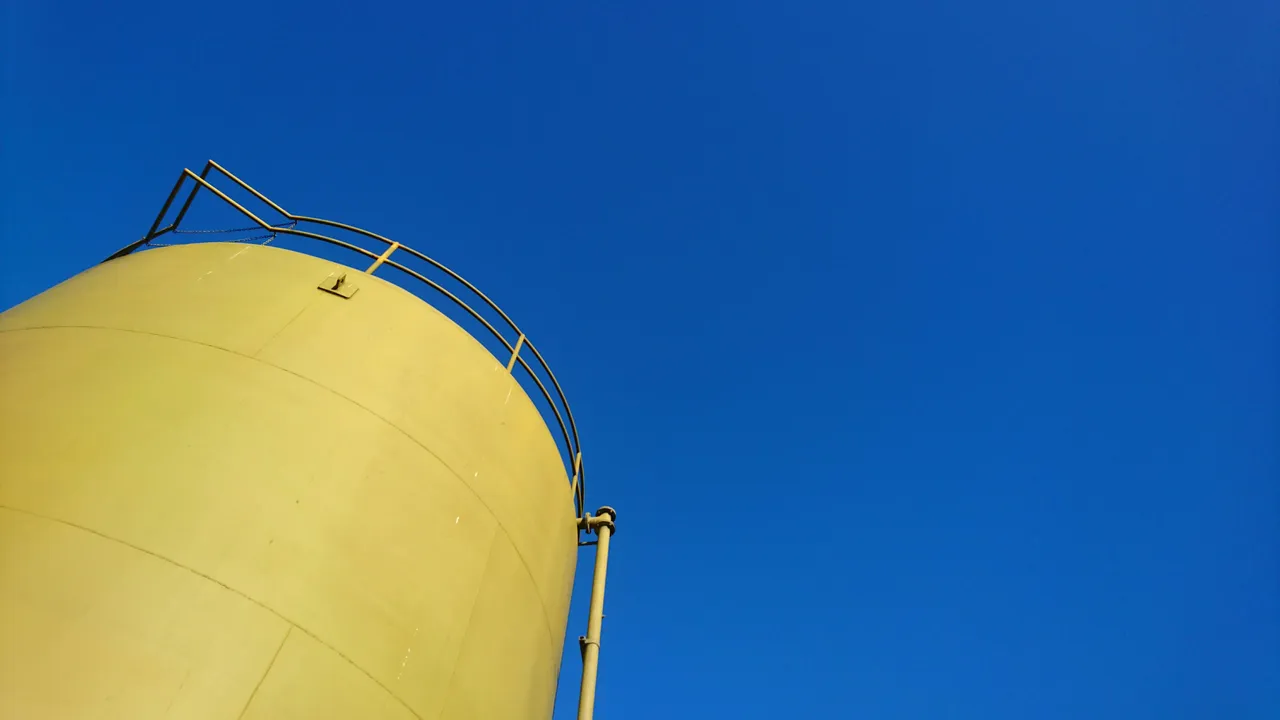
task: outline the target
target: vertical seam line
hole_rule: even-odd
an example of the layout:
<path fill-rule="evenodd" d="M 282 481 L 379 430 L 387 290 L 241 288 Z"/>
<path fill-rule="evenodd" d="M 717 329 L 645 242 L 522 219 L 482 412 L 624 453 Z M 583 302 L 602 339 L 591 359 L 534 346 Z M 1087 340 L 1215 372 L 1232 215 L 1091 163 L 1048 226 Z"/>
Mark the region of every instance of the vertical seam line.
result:
<path fill-rule="evenodd" d="M 238 716 L 238 720 L 244 717 L 252 703 L 263 683 L 273 667 L 290 635 L 294 626 L 290 624 L 286 629 L 286 633 L 266 669 L 251 693 L 244 707 Z"/>

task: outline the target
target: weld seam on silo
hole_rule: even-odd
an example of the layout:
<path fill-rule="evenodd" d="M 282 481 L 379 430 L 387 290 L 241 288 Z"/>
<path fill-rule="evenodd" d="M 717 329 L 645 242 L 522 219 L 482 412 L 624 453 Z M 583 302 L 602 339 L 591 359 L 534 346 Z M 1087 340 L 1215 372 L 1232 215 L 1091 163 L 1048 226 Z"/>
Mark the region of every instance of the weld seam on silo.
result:
<path fill-rule="evenodd" d="M 0 334 L 29 330 L 49 330 L 70 329 L 124 332 L 150 336 L 204 347 L 230 354 L 252 362 L 259 363 L 303 380 L 348 402 L 393 428 L 435 459 L 444 467 L 471 493 L 490 515 L 499 529 L 503 532 L 520 561 L 538 597 L 549 641 L 554 647 L 557 643 L 552 622 L 543 598 L 542 589 L 521 550 L 495 512 L 457 470 L 421 442 L 394 423 L 355 400 L 304 375 L 262 359 L 223 347 L 190 339 L 136 329 L 86 325 L 60 325 L 56 326 L 34 326 L 0 330 Z"/>
<path fill-rule="evenodd" d="M 307 635 L 337 655 L 370 680 L 399 703 L 418 720 L 424 720 L 419 714 L 392 690 L 338 649 L 320 637 L 276 610 L 242 591 L 198 570 L 158 553 L 83 525 L 23 509 L 0 504 L 0 510 L 6 510 L 79 530 L 118 544 L 157 559 L 193 574 L 245 599 Z"/>
<path fill-rule="evenodd" d="M 484 590 L 484 579 L 487 574 L 489 565 L 492 559 L 497 537 L 496 533 L 490 540 L 490 544 L 485 561 L 485 570 L 482 574 L 471 603 L 461 637 L 459 641 L 457 654 L 453 659 L 449 680 L 441 697 L 440 713 L 438 717 L 444 714 L 457 672 L 459 660 L 466 646 L 466 640 L 469 633 L 474 611 Z"/>
<path fill-rule="evenodd" d="M 267 666 L 251 693 L 240 713 L 237 717 L 241 719 L 248 710 L 266 678 L 270 673 L 291 633 L 295 626 L 291 623 L 289 623 L 285 634 Z"/>
<path fill-rule="evenodd" d="M 279 328 L 259 347 L 254 351 L 252 355 L 244 355 L 259 360 L 258 355 L 265 351 L 277 337 L 287 329 L 305 313 L 316 302 L 314 297 L 310 301 L 306 302 L 302 308 L 292 317 Z M 235 353 L 243 355 L 242 353 Z"/>

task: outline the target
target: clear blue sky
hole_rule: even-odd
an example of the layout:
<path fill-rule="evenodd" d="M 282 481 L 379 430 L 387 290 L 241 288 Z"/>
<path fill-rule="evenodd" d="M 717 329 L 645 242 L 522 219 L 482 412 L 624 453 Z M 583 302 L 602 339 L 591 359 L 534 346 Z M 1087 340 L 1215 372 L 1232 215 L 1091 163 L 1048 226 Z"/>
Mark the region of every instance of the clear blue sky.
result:
<path fill-rule="evenodd" d="M 1280 717 L 1280 64 L 1280 6 L 1264 0 L 767 3 L 334 3 L 168 3 L 143 11 L 106 3 L 6 0 L 0 20 L 0 214 L 5 257 L 0 307 L 11 306 L 141 235 L 180 169 L 214 157 L 297 211 L 353 222 L 405 241 L 460 269 L 515 314 L 564 381 L 583 431 L 597 503 L 621 509 L 606 623 L 599 714 L 606 719 L 823 717 L 984 720 Z M 579 661 L 569 650 L 556 718 L 571 718 Z M 581 581 L 570 626 L 570 643 L 586 622 Z"/>

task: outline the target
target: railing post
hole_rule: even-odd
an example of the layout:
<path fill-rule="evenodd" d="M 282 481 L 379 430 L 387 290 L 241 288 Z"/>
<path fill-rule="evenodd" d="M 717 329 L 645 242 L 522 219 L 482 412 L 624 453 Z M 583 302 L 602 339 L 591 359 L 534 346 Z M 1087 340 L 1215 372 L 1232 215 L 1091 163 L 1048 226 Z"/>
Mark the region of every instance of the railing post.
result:
<path fill-rule="evenodd" d="M 187 198 L 175 219 L 172 225 L 176 229 L 185 216 L 198 192 L 205 183 L 201 182 L 197 182 L 193 187 Z M 202 182 L 206 178 L 212 167 L 208 162 L 198 177 Z M 196 178 L 195 174 L 186 169 L 184 173 L 189 176 Z"/>
<path fill-rule="evenodd" d="M 401 247 L 399 243 L 393 241 L 388 247 L 365 272 L 370 275 L 387 260 L 395 250 Z"/>
<path fill-rule="evenodd" d="M 506 368 L 509 373 L 513 371 L 514 366 L 518 358 L 519 353 L 525 341 L 525 337 L 523 333 L 521 333 L 515 346 L 510 360 L 508 363 Z"/>
<path fill-rule="evenodd" d="M 573 472 L 571 487 L 571 492 L 575 501 L 580 503 L 578 491 L 582 460 L 582 452 L 578 451 L 575 458 Z M 585 513 L 585 508 L 579 508 L 579 511 Z"/>

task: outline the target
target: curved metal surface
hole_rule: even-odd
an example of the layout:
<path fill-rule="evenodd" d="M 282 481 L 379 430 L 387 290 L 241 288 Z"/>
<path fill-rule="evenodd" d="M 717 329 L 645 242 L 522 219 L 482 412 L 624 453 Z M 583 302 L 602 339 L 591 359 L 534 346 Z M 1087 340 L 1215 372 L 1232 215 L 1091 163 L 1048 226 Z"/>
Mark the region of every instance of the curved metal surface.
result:
<path fill-rule="evenodd" d="M 178 228 L 199 191 L 205 188 L 261 228 L 272 232 L 311 239 L 348 249 L 375 261 L 366 272 L 371 273 L 382 264 L 388 265 L 431 287 L 479 322 L 513 355 L 544 396 L 560 428 L 565 447 L 566 471 L 571 480 L 575 504 L 580 517 L 585 511 L 585 470 L 579 433 L 564 390 L 546 360 L 506 312 L 477 287 L 447 266 L 412 248 L 362 228 L 334 221 L 291 213 L 214 161 L 210 159 L 199 174 L 184 168 L 146 236 L 110 255 L 104 262 L 124 257 L 148 245 L 152 240 Z M 307 223 L 340 229 L 387 244 L 387 251 L 379 253 L 321 234 L 268 223 L 209 182 L 207 177 L 213 169 L 285 218 L 296 223 Z M 501 317 L 522 342 L 514 344 L 470 305 L 441 285 L 389 258 L 395 251 L 404 251 L 424 261 L 459 283 Z M 558 404 L 531 366 L 518 356 L 518 346 L 527 346 L 534 356 L 538 366 L 551 381 Z M 160 226 L 185 182 L 189 177 L 194 183 L 174 221 L 166 226 Z"/>
<path fill-rule="evenodd" d="M 444 314 L 381 277 L 352 273 L 360 291 L 348 299 L 316 289 L 335 262 L 274 247 L 203 242 L 138 253 L 92 268 L 0 316 L 0 396 L 20 411 L 0 415 L 0 696 L 15 718 L 176 717 L 236 720 L 331 718 L 547 720 L 551 714 L 576 560 L 577 524 L 553 431 L 502 361 Z"/>

